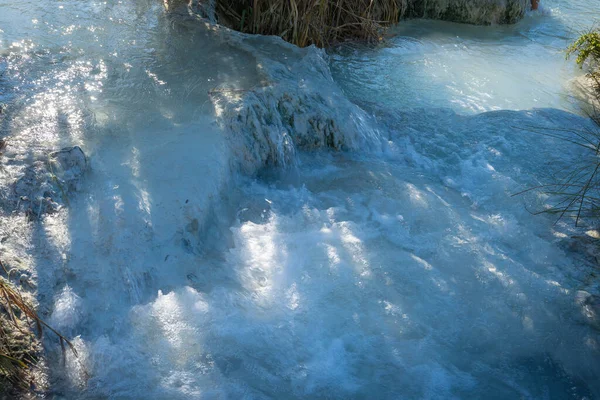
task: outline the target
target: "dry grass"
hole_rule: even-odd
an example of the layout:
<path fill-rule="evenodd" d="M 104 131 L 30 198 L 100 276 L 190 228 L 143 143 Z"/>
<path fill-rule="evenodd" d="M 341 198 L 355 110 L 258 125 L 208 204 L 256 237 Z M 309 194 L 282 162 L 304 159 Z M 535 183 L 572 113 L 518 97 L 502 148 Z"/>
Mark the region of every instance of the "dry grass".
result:
<path fill-rule="evenodd" d="M 383 26 L 398 22 L 406 13 L 408 4 L 406 0 L 270 0 L 217 0 L 216 6 L 222 22 L 237 30 L 248 33 L 280 36 L 285 40 L 302 47 L 312 44 L 323 47 L 348 38 L 371 40 L 379 38 Z"/>
<path fill-rule="evenodd" d="M 4 312 L 0 317 L 0 384 L 4 381 L 2 390 L 6 390 L 6 382 L 16 389 L 28 389 L 30 378 L 29 370 L 37 364 L 33 333 L 36 332 L 40 339 L 45 328 L 58 336 L 63 352 L 66 344 L 77 355 L 75 348 L 66 338 L 51 327 L 38 316 L 34 309 L 23 297 L 17 288 L 9 282 L 10 273 L 0 260 L 1 270 L 5 273 L 7 278 L 0 276 L 0 306 Z"/>
<path fill-rule="evenodd" d="M 375 41 L 380 40 L 384 28 L 398 22 L 404 18 L 429 18 L 477 24 L 506 23 L 514 23 L 523 16 L 530 0 L 440 0 L 436 1 L 424 0 L 214 0 L 219 22 L 233 29 L 246 33 L 280 36 L 285 40 L 301 47 L 313 44 L 319 47 L 326 47 L 346 39 Z"/>

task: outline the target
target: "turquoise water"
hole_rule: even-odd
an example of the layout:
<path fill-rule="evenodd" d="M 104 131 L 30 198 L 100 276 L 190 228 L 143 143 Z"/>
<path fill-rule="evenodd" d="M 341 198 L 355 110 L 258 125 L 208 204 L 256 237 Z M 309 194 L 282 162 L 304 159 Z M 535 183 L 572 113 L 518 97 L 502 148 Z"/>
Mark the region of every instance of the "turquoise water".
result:
<path fill-rule="evenodd" d="M 487 27 L 462 25 L 437 21 L 406 21 L 391 31 L 387 40 L 379 46 L 366 49 L 355 45 L 342 46 L 332 51 L 332 68 L 334 75 L 349 96 L 358 101 L 381 103 L 401 108 L 430 107 L 451 108 L 457 112 L 470 114 L 503 109 L 515 110 L 550 107 L 575 111 L 577 107 L 570 98 L 569 80 L 581 73 L 572 61 L 565 60 L 566 49 L 574 38 L 597 22 L 598 16 L 593 10 L 598 6 L 592 2 L 551 1 L 542 1 L 540 11 L 530 12 L 517 25 Z"/>

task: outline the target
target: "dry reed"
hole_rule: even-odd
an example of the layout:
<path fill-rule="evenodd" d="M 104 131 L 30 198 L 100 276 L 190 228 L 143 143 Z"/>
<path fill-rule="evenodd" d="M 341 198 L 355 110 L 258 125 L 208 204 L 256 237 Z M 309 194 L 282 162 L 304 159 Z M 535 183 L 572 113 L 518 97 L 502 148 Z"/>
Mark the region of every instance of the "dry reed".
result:
<path fill-rule="evenodd" d="M 280 36 L 285 40 L 301 47 L 313 44 L 319 47 L 326 47 L 346 39 L 378 41 L 384 28 L 399 21 L 403 18 L 431 18 L 478 24 L 503 23 L 514 23 L 524 15 L 529 0 L 440 0 L 436 1 L 414 0 L 215 0 L 215 6 L 220 23 L 242 32 L 256 34 Z"/>
<path fill-rule="evenodd" d="M 0 381 L 11 383 L 13 387 L 27 389 L 29 381 L 28 371 L 36 364 L 35 346 L 33 346 L 32 325 L 34 326 L 40 339 L 44 329 L 50 330 L 58 337 L 64 353 L 66 344 L 77 356 L 76 350 L 70 341 L 51 327 L 39 317 L 34 308 L 23 297 L 17 288 L 9 282 L 10 272 L 0 260 L 0 268 L 6 274 L 7 278 L 0 276 L 0 307 L 4 312 L 0 320 Z"/>

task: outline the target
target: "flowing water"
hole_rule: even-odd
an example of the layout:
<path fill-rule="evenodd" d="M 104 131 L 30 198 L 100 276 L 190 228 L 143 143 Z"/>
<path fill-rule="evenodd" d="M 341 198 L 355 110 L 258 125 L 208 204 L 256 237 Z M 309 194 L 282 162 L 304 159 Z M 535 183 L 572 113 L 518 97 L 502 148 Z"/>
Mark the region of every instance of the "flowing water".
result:
<path fill-rule="evenodd" d="M 564 59 L 564 49 L 577 32 L 591 25 L 600 9 L 596 1 L 542 0 L 543 8 L 513 26 L 471 26 L 425 20 L 403 21 L 379 46 L 344 45 L 325 52 L 312 48 L 299 50 L 274 38 L 248 37 L 217 28 L 183 12 L 166 13 L 161 1 L 0 0 L 0 101 L 6 103 L 1 132 L 9 141 L 2 179 L 16 179 L 27 163 L 64 146 L 81 145 L 91 163 L 78 191 L 69 194 L 68 206 L 32 221 L 8 213 L 2 220 L 2 251 L 21 260 L 35 278 L 40 312 L 54 327 L 71 338 L 80 356 L 68 352 L 65 360 L 50 333 L 45 339 L 48 382 L 39 391 L 48 398 L 93 399 L 495 398 L 560 399 L 600 398 L 600 336 L 578 298 L 579 289 L 592 290 L 591 267 L 569 247 L 570 222 L 528 212 L 547 203 L 545 196 L 511 197 L 512 193 L 546 181 L 586 154 L 532 130 L 587 127 L 571 95 L 570 80 L 582 72 Z"/>

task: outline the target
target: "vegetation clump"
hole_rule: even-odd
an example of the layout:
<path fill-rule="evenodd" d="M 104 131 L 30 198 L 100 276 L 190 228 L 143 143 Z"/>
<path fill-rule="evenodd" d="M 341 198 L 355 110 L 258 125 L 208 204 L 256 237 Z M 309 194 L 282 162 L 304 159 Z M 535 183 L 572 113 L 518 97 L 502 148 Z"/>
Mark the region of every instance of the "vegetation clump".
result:
<path fill-rule="evenodd" d="M 280 36 L 285 40 L 301 47 L 313 44 L 319 47 L 325 47 L 347 39 L 370 40 L 377 40 L 381 37 L 382 29 L 405 18 L 423 18 L 440 19 L 474 24 L 515 23 L 523 16 L 529 0 L 460 0 L 438 1 L 412 0 L 213 0 L 220 24 L 245 33 Z"/>
<path fill-rule="evenodd" d="M 373 1 L 369 0 L 331 0 L 310 1 L 302 0 L 277 0 L 273 1 L 255 0 L 220 0 L 216 2 L 217 12 L 220 17 L 220 22 L 242 32 L 248 33 L 280 36 L 285 40 L 302 47 L 312 44 L 322 47 L 350 37 L 358 39 L 372 39 L 378 37 L 383 25 L 397 22 L 406 11 L 407 7 L 406 0 Z"/>
<path fill-rule="evenodd" d="M 40 318 L 31 304 L 10 281 L 10 270 L 0 261 L 1 270 L 6 276 L 0 276 L 0 396 L 13 395 L 30 389 L 33 382 L 32 369 L 36 366 L 40 349 L 40 339 L 44 329 L 48 329 L 58 336 L 63 352 L 66 344 L 77 355 L 75 348 L 66 338 L 51 327 Z M 37 339 L 33 333 L 34 328 L 38 333 Z"/>
<path fill-rule="evenodd" d="M 596 28 L 580 36 L 567 50 L 567 57 L 570 57 L 576 53 L 576 63 L 582 68 L 587 64 L 589 64 L 590 68 L 588 75 L 592 80 L 595 89 L 597 93 L 597 97 L 600 98 L 600 28 Z"/>

